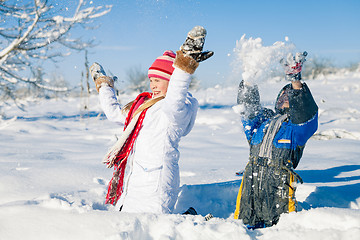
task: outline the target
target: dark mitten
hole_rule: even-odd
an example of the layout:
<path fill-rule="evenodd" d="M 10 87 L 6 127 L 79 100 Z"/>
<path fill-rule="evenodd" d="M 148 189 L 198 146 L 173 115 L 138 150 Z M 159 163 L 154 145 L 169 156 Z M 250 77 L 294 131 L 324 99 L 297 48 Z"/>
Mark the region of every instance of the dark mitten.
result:
<path fill-rule="evenodd" d="M 260 103 L 260 97 L 257 85 L 252 86 L 247 84 L 246 85 L 243 79 L 239 84 L 238 90 L 237 103 L 240 104 L 246 103 L 247 104 L 254 104 L 259 105 Z"/>
<path fill-rule="evenodd" d="M 205 38 L 207 33 L 205 29 L 201 26 L 195 26 L 188 34 L 186 39 L 184 43 L 180 48 L 180 49 L 185 55 L 190 56 L 198 62 L 201 62 L 211 57 L 214 53 L 213 51 L 204 51 L 203 53 L 203 46 L 205 42 Z"/>
<path fill-rule="evenodd" d="M 251 118 L 255 116 L 256 112 L 260 110 L 261 108 L 260 101 L 260 97 L 257 85 L 252 85 L 254 86 L 245 83 L 243 79 L 240 83 L 238 88 L 237 103 L 244 106 L 244 112 L 241 113 L 250 118 Z"/>

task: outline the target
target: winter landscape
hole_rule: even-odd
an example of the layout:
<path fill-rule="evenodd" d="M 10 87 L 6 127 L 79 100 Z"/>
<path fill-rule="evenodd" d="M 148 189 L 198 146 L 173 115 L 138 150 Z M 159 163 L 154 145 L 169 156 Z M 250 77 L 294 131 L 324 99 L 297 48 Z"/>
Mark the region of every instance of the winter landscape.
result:
<path fill-rule="evenodd" d="M 236 110 L 237 85 L 241 78 L 259 85 L 262 105 L 272 108 L 279 90 L 287 82 L 281 78 L 269 76 L 276 70 L 279 56 L 295 47 L 280 42 L 268 47 L 262 45 L 261 39 L 248 39 L 243 35 L 234 50 L 234 69 L 243 69 L 240 73 L 235 72 L 233 84 L 191 91 L 201 104 L 193 131 L 181 141 L 180 148 L 181 192 L 173 215 L 133 214 L 119 212 L 119 206 L 104 205 L 107 186 L 113 172 L 100 162 L 102 157 L 121 133 L 122 128 L 108 121 L 101 111 L 96 94 L 92 94 L 89 98 L 29 99 L 2 102 L 0 107 L 4 116 L 0 121 L 0 239 L 215 239 L 358 239 L 360 235 L 360 124 L 360 68 L 354 71 L 340 71 L 325 76 L 321 75 L 306 81 L 319 107 L 319 129 L 308 142 L 302 159 L 296 171 L 303 177 L 304 184 L 298 186 L 296 194 L 299 206 L 299 212 L 282 215 L 277 225 L 266 229 L 249 230 L 238 220 L 233 219 L 236 198 L 242 177 L 234 174 L 244 168 L 247 162 L 249 148 L 243 132 L 239 115 Z M 192 205 L 197 211 L 199 216 L 185 216 L 180 214 Z M 128 93 L 120 95 L 121 102 L 125 104 L 137 95 Z M 206 222 L 203 217 L 210 212 L 215 217 Z M 85 103 L 88 110 L 82 110 Z"/>

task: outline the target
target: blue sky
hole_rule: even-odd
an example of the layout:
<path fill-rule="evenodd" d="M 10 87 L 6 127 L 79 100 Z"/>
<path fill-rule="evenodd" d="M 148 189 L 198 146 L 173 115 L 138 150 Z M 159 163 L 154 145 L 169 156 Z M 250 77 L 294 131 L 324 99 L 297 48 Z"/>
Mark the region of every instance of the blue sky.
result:
<path fill-rule="evenodd" d="M 271 45 L 277 41 L 284 41 L 286 35 L 294 43 L 299 51 L 305 50 L 309 52 L 309 58 L 315 57 L 327 59 L 339 66 L 348 66 L 352 63 L 360 62 L 360 1 L 356 0 L 303 0 L 299 1 L 281 0 L 266 1 L 262 0 L 237 0 L 231 1 L 221 0 L 171 0 L 93 0 L 94 5 L 108 4 L 113 5 L 112 11 L 107 15 L 97 19 L 95 23 L 101 26 L 97 30 L 78 31 L 73 34 L 87 38 L 95 38 L 98 45 L 90 50 L 88 57 L 90 62 L 96 61 L 100 63 L 118 77 L 122 81 L 126 81 L 126 72 L 135 67 L 146 71 L 156 57 L 160 56 L 164 50 L 170 49 L 176 51 L 185 39 L 188 31 L 195 25 L 202 25 L 207 29 L 208 33 L 204 48 L 215 52 L 214 56 L 201 64 L 196 73 L 196 77 L 201 81 L 201 86 L 212 86 L 218 83 L 226 82 L 231 74 L 232 52 L 236 45 L 236 41 L 244 34 L 248 37 L 261 38 L 264 45 Z M 84 54 L 75 54 L 59 64 L 59 69 L 64 75 L 67 81 L 74 85 L 79 81 L 84 63 Z M 118 86 L 125 88 L 125 84 L 120 82 Z"/>

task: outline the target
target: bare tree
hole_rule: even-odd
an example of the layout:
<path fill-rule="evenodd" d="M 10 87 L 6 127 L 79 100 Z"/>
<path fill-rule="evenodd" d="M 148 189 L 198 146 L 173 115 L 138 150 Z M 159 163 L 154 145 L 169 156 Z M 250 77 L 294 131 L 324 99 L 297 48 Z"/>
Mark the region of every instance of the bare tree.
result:
<path fill-rule="evenodd" d="M 45 0 L 22 1 L 20 0 L 0 0 L 0 90 L 10 91 L 20 84 L 23 83 L 34 85 L 39 88 L 56 91 L 66 91 L 67 87 L 56 87 L 43 80 L 44 75 L 38 73 L 44 73 L 40 65 L 49 60 L 55 62 L 61 58 L 67 56 L 71 50 L 84 50 L 94 45 L 91 40 L 85 41 L 80 38 L 73 38 L 70 34 L 71 30 L 78 26 L 89 29 L 93 20 L 106 14 L 111 11 L 111 6 L 93 6 L 92 2 L 89 3 L 83 0 L 78 0 L 75 6 L 68 6 L 65 11 L 59 11 L 59 4 L 65 5 L 70 3 L 68 1 L 60 3 L 54 4 L 57 1 Z M 64 49 L 70 50 L 67 53 Z"/>
<path fill-rule="evenodd" d="M 315 57 L 308 60 L 305 64 L 305 66 L 303 72 L 303 76 L 306 78 L 312 79 L 316 79 L 319 75 L 325 75 L 330 74 L 336 72 L 336 70 L 334 66 L 331 61 L 331 60 L 324 58 Z"/>
<path fill-rule="evenodd" d="M 196 90 L 200 88 L 200 81 L 195 75 L 191 75 L 191 81 L 189 86 L 189 90 Z"/>
<path fill-rule="evenodd" d="M 134 67 L 130 68 L 127 72 L 127 80 L 129 85 L 128 88 L 130 91 L 137 92 L 141 92 L 148 91 L 149 89 L 149 81 L 147 72 L 142 70 L 141 67 L 137 66 L 139 67 Z"/>

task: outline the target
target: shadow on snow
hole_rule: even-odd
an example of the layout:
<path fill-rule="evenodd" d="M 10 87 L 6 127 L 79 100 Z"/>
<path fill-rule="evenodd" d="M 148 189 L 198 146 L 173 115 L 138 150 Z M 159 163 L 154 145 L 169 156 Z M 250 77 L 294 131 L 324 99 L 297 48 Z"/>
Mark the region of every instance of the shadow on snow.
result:
<path fill-rule="evenodd" d="M 305 183 L 346 183 L 340 186 L 320 186 L 316 187 L 315 191 L 310 194 L 307 198 L 304 203 L 300 203 L 301 206 L 306 209 L 319 207 L 330 207 L 349 208 L 351 202 L 355 202 L 360 196 L 360 183 L 349 183 L 352 181 L 360 180 L 360 176 L 355 173 L 353 176 L 344 177 L 338 176 L 342 173 L 350 172 L 355 171 L 360 169 L 360 165 L 345 165 L 337 167 L 321 170 L 301 170 L 297 171 L 303 179 Z"/>
<path fill-rule="evenodd" d="M 183 185 L 179 196 L 178 201 L 175 207 L 175 213 L 181 213 L 185 211 L 190 207 L 194 207 L 198 214 L 205 216 L 206 214 L 211 213 L 216 217 L 227 218 L 233 213 L 235 209 L 237 193 L 240 186 L 241 180 L 237 180 L 235 181 L 209 184 L 191 185 Z"/>
<path fill-rule="evenodd" d="M 360 196 L 360 183 L 351 184 L 346 182 L 360 180 L 360 175 L 356 176 L 342 177 L 336 177 L 343 173 L 355 171 L 360 169 L 360 165 L 345 165 L 337 167 L 321 170 L 301 170 L 297 171 L 303 179 L 305 183 L 345 183 L 341 186 L 322 186 L 316 187 L 315 191 L 310 194 L 304 202 L 299 202 L 299 210 L 321 207 L 326 207 L 349 208 L 351 202 L 355 202 Z M 181 213 L 185 211 L 190 207 L 194 207 L 199 214 L 204 216 L 208 213 L 212 213 L 215 217 L 228 218 L 234 212 L 236 205 L 236 200 L 241 181 L 241 180 L 210 184 L 188 185 L 183 185 L 175 208 L 175 213 Z"/>
<path fill-rule="evenodd" d="M 17 116 L 16 119 L 21 120 L 27 121 L 31 122 L 41 120 L 74 120 L 86 118 L 98 118 L 102 120 L 105 120 L 106 118 L 104 114 L 104 113 L 99 112 L 95 111 L 89 111 L 89 112 L 77 114 L 69 115 L 65 115 L 61 113 L 47 113 L 49 114 L 43 116 L 29 117 L 21 116 Z"/>
<path fill-rule="evenodd" d="M 304 202 L 299 202 L 299 210 L 321 207 L 326 207 L 349 208 L 351 202 L 356 202 L 360 195 L 360 183 L 348 183 L 346 182 L 360 180 L 360 176 L 355 173 L 351 176 L 347 177 L 336 177 L 343 173 L 355 171 L 360 169 L 360 165 L 346 165 L 322 170 L 301 170 L 297 171 L 302 177 L 305 183 L 342 183 L 342 186 L 322 186 L 316 187 L 315 191 L 311 193 Z M 236 206 L 236 200 L 241 181 L 240 180 L 209 184 L 189 185 L 182 185 L 177 204 L 173 213 L 182 213 L 190 207 L 194 207 L 198 214 L 205 216 L 206 214 L 211 213 L 216 217 L 227 218 L 233 214 Z M 99 210 L 104 211 L 108 210 L 108 206 L 103 203 L 97 202 L 88 202 L 86 196 L 80 197 L 81 202 L 71 200 L 74 193 L 70 194 L 61 194 L 51 193 L 49 199 L 56 199 L 66 203 L 71 206 L 75 206 L 79 207 L 90 206 L 94 210 Z M 23 202 L 11 203 L 14 204 L 37 205 L 45 200 L 36 201 L 32 200 Z"/>
<path fill-rule="evenodd" d="M 199 108 L 204 110 L 207 109 L 226 109 L 231 108 L 235 105 L 231 105 L 217 104 L 206 103 L 204 104 L 199 105 Z"/>

